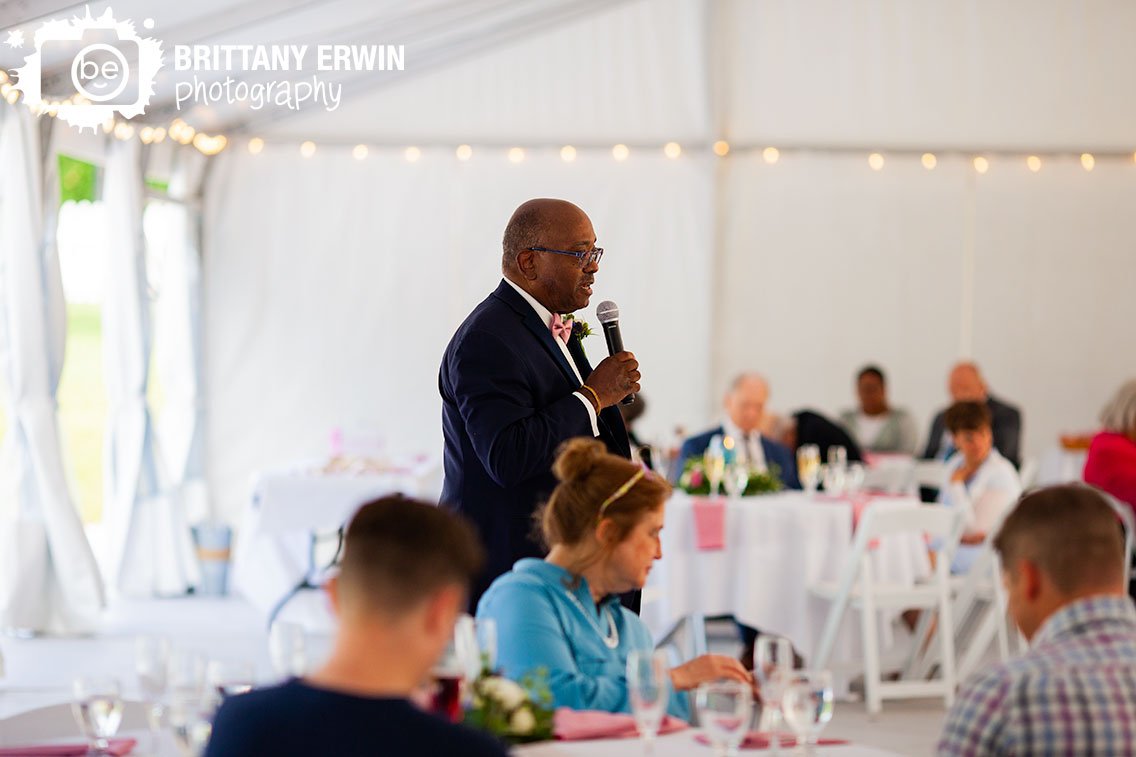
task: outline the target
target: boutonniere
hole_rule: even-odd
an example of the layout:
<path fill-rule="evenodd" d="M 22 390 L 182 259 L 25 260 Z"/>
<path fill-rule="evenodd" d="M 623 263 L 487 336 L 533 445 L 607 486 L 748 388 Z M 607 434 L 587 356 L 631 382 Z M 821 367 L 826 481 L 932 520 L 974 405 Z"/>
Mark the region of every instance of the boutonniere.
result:
<path fill-rule="evenodd" d="M 564 320 L 571 321 L 571 333 L 576 339 L 582 342 L 583 338 L 590 336 L 594 333 L 587 321 L 577 320 L 573 314 L 564 315 Z"/>

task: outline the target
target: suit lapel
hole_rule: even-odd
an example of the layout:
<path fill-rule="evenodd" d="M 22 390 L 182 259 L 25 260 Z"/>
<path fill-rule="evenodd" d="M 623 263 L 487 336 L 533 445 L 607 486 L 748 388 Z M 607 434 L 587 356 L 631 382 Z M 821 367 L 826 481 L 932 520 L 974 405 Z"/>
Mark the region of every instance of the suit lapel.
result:
<path fill-rule="evenodd" d="M 504 279 L 493 294 L 512 308 L 518 315 L 523 324 L 535 337 L 549 355 L 557 364 L 571 388 L 577 388 L 577 380 L 561 349 L 557 346 L 551 333 L 550 326 L 541 322 L 532 306 L 511 287 Z"/>

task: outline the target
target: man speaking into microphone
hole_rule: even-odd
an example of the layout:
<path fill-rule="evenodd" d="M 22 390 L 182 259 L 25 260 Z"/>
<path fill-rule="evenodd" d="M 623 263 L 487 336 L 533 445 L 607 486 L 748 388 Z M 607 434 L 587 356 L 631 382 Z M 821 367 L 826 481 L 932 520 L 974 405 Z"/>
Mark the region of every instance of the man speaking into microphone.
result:
<path fill-rule="evenodd" d="M 639 391 L 640 375 L 635 357 L 625 350 L 607 357 L 593 370 L 567 315 L 588 306 L 603 250 L 595 247 L 596 237 L 590 219 L 578 206 L 560 199 L 533 199 L 518 207 L 508 222 L 503 238 L 502 283 L 462 322 L 445 351 L 439 376 L 445 449 L 442 503 L 466 515 L 476 526 L 488 553 L 488 568 L 471 589 L 470 606 L 475 608 L 478 599 L 494 578 L 510 570 L 519 558 L 543 556 L 545 550 L 534 535 L 533 512 L 557 484 L 550 470 L 559 444 L 576 436 L 592 436 L 603 440 L 611 453 L 631 457 L 628 436 L 617 406 L 625 396 Z"/>

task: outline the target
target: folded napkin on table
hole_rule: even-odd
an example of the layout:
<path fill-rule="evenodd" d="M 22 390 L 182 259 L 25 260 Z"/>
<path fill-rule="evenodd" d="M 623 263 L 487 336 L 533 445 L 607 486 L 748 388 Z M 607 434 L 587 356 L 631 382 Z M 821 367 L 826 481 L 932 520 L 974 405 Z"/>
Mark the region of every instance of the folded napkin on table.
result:
<path fill-rule="evenodd" d="M 725 500 L 717 498 L 709 499 L 695 498 L 693 502 L 693 513 L 694 517 L 697 548 L 702 551 L 709 551 L 725 549 L 725 517 L 726 511 Z"/>
<path fill-rule="evenodd" d="M 70 743 L 66 744 L 47 744 L 31 746 L 15 747 L 0 747 L 0 757 L 80 757 L 88 754 L 88 745 L 84 743 Z M 108 748 L 105 753 L 117 757 L 127 755 L 133 750 L 137 743 L 136 739 L 110 739 Z"/>
<path fill-rule="evenodd" d="M 633 715 L 598 711 L 582 711 L 560 708 L 554 713 L 554 729 L 555 737 L 560 740 L 581 740 L 637 737 L 638 732 Z M 688 725 L 680 719 L 668 715 L 663 718 L 658 734 L 668 734 L 686 729 Z"/>

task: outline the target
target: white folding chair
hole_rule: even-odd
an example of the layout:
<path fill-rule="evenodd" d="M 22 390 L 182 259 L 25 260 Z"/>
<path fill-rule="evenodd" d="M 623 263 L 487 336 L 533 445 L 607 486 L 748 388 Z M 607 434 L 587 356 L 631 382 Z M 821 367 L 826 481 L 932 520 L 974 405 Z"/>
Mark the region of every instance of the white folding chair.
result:
<path fill-rule="evenodd" d="M 953 634 L 939 634 L 941 657 L 940 678 L 932 681 L 881 682 L 880 657 L 880 641 L 877 629 L 878 611 L 884 609 L 937 608 L 944 627 L 953 628 L 949 569 L 950 555 L 962 529 L 962 515 L 957 509 L 931 505 L 912 506 L 895 503 L 878 503 L 867 510 L 860 524 L 840 582 L 812 585 L 809 592 L 832 602 L 819 643 L 813 656 L 813 667 L 826 668 L 848 605 L 860 611 L 864 664 L 865 693 L 869 713 L 876 714 L 881 710 L 882 700 L 942 695 L 948 708 L 953 702 L 956 679 Z M 937 556 L 933 580 L 912 586 L 879 583 L 873 576 L 871 545 L 873 541 L 899 534 L 913 534 L 932 537 L 931 545 Z"/>
<path fill-rule="evenodd" d="M 936 489 L 942 487 L 946 474 L 947 466 L 945 461 L 934 459 L 932 460 L 916 460 L 912 472 L 913 482 L 916 487 L 924 487 Z"/>

